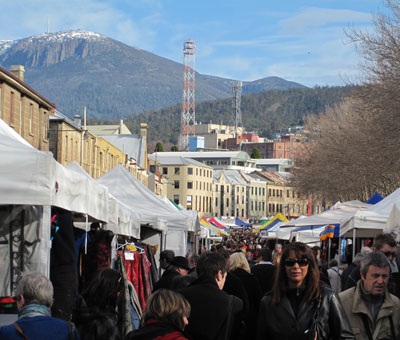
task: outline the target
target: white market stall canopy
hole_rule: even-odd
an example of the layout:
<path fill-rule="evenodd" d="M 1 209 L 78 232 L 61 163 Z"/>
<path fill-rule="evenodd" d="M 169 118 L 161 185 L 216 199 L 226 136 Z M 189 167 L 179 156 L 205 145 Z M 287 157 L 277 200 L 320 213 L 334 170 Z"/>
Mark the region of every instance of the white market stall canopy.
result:
<path fill-rule="evenodd" d="M 132 236 L 136 238 L 140 238 L 140 215 L 136 212 L 135 212 L 123 203 L 116 198 L 109 192 L 107 187 L 95 181 L 76 161 L 73 161 L 67 165 L 66 168 L 77 173 L 85 176 L 95 185 L 100 187 L 107 192 L 108 199 L 108 203 L 107 220 L 106 229 L 112 231 L 116 234 L 130 236 Z"/>
<path fill-rule="evenodd" d="M 105 221 L 107 217 L 107 191 L 95 185 L 84 176 L 68 170 L 54 159 L 51 153 L 37 150 L 29 144 L 2 120 L 0 120 L 0 205 L 27 205 L 56 206 L 74 212 L 86 214 L 100 221 Z"/>
<path fill-rule="evenodd" d="M 319 214 L 314 215 L 293 221 L 288 223 L 281 228 L 290 227 L 317 226 L 321 226 L 333 224 L 336 224 L 341 226 L 353 216 L 358 211 L 362 210 L 366 210 L 372 206 L 369 204 L 365 203 L 355 200 L 341 203 L 337 203 L 329 209 Z"/>
<path fill-rule="evenodd" d="M 108 187 L 110 192 L 118 199 L 132 209 L 140 214 L 141 224 L 148 224 L 165 233 L 165 249 L 169 249 L 174 250 L 175 255 L 186 255 L 186 246 L 187 232 L 192 228 L 194 216 L 185 214 L 168 204 L 163 199 L 156 195 L 139 181 L 124 168 L 119 165 L 108 172 L 108 173 L 96 180 L 100 183 Z"/>
<path fill-rule="evenodd" d="M 351 237 L 355 235 L 357 237 L 374 237 L 378 234 L 383 232 L 389 217 L 393 209 L 396 209 L 395 206 L 400 206 L 400 188 L 399 188 L 379 202 L 365 211 L 358 211 L 341 229 L 340 236 L 347 237 Z"/>

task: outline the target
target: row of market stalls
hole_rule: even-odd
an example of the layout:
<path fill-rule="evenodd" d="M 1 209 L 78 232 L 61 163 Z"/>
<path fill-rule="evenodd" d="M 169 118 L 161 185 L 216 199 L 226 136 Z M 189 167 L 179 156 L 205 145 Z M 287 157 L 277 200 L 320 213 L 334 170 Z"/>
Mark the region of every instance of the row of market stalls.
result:
<path fill-rule="evenodd" d="M 90 177 L 75 161 L 66 167 L 55 161 L 51 153 L 36 150 L 2 120 L 0 120 L 0 255 L 3 259 L 3 268 L 0 272 L 0 296 L 12 295 L 15 282 L 23 271 L 38 271 L 49 276 L 49 269 L 51 242 L 51 207 L 61 208 L 73 213 L 74 225 L 88 231 L 91 223 L 96 222 L 104 229 L 112 231 L 116 235 L 158 246 L 158 249 L 173 249 L 177 255 L 184 255 L 196 244 L 195 238 L 200 229 L 196 212 L 179 210 L 169 202 L 157 196 L 135 178 L 123 166 L 118 166 L 97 180 Z"/>
<path fill-rule="evenodd" d="M 282 216 L 276 216 L 264 225 L 259 227 L 258 231 L 267 239 L 278 239 L 282 240 L 303 242 L 312 245 L 316 245 L 323 241 L 338 238 L 343 241 L 338 243 L 341 248 L 347 243 L 342 240 L 351 240 L 351 244 L 356 245 L 356 240 L 369 239 L 373 238 L 378 234 L 384 232 L 391 232 L 399 243 L 400 239 L 400 187 L 390 195 L 383 199 L 374 194 L 374 199 L 369 200 L 369 204 L 358 201 L 339 202 L 329 209 L 319 214 L 308 216 L 301 216 L 294 220 L 288 221 Z M 356 246 L 352 246 L 352 254 L 354 258 L 356 250 Z M 340 254 L 343 249 L 339 249 Z"/>

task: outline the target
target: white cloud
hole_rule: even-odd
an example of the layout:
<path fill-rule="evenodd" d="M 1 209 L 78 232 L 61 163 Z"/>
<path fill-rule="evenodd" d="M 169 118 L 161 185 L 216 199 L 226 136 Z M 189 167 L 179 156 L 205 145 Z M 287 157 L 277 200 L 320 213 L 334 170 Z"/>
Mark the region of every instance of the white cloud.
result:
<path fill-rule="evenodd" d="M 283 33 L 287 33 L 302 34 L 310 30 L 333 24 L 340 25 L 345 25 L 354 22 L 371 22 L 371 14 L 352 10 L 342 9 L 334 9 L 310 7 L 302 10 L 294 16 L 286 19 L 281 20 L 279 24 Z"/>

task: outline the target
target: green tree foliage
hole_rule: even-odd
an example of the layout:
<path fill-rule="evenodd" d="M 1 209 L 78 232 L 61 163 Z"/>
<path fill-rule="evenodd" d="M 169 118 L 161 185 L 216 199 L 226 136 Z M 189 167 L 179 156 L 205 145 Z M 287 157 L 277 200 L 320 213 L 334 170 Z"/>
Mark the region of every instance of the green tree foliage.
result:
<path fill-rule="evenodd" d="M 164 148 L 161 142 L 157 142 L 155 149 L 156 152 L 164 152 Z"/>
<path fill-rule="evenodd" d="M 254 159 L 261 159 L 262 156 L 261 153 L 258 148 L 254 147 L 251 154 L 251 158 Z"/>
<path fill-rule="evenodd" d="M 174 152 L 178 152 L 179 150 L 177 146 L 176 145 L 172 145 L 174 146 L 171 146 L 171 151 Z"/>

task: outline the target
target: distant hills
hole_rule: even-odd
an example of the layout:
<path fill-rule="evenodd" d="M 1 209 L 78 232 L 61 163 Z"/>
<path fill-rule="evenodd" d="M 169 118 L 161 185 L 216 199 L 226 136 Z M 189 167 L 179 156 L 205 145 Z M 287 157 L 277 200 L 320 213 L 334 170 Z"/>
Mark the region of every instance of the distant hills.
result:
<path fill-rule="evenodd" d="M 13 41 L 0 41 L 0 66 L 8 70 L 11 65 L 25 65 L 25 81 L 32 87 L 57 105 L 58 110 L 69 116 L 81 113 L 85 105 L 88 109 L 89 116 L 101 119 L 116 119 L 133 116 L 148 110 L 156 110 L 181 103 L 182 99 L 183 65 L 181 64 L 117 41 L 93 32 L 79 30 L 39 35 Z M 231 80 L 208 75 L 196 74 L 196 103 L 232 97 Z M 305 88 L 303 85 L 276 77 L 268 77 L 256 81 L 243 83 L 243 94 L 253 94 L 273 90 L 285 90 L 295 88 Z"/>
<path fill-rule="evenodd" d="M 272 138 L 274 133 L 278 130 L 303 125 L 305 116 L 324 112 L 328 107 L 332 107 L 341 101 L 353 91 L 354 87 L 347 86 L 345 87 L 324 87 L 304 88 L 293 88 L 285 91 L 279 90 L 273 90 L 257 94 L 249 94 L 242 96 L 241 105 L 241 112 L 243 125 L 247 131 L 255 132 L 263 137 Z M 148 140 L 155 142 L 162 141 L 168 151 L 170 146 L 178 143 L 181 108 L 180 104 L 160 110 L 154 111 L 148 111 L 130 118 L 124 121 L 131 131 L 139 131 L 139 126 L 142 121 L 148 123 Z M 204 102 L 196 105 L 196 121 L 203 124 L 211 122 L 215 123 L 234 124 L 232 116 L 232 98 Z M 92 121 L 92 123 L 106 123 L 98 121 Z"/>

